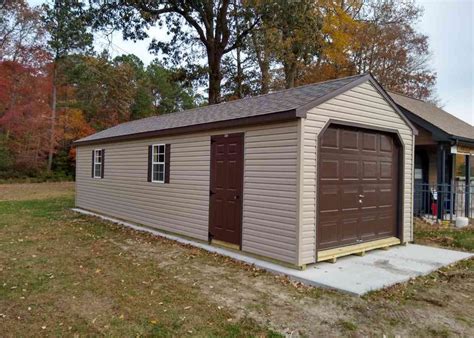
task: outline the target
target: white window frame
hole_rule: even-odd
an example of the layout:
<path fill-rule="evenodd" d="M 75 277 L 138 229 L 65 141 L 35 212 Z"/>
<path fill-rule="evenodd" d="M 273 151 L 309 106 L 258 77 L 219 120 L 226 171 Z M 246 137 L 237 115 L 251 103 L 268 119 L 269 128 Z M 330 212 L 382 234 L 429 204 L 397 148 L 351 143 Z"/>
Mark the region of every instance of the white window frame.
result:
<path fill-rule="evenodd" d="M 153 143 L 152 148 L 151 175 L 151 182 L 156 183 L 165 183 L 166 171 L 166 144 L 154 144 Z M 155 170 L 154 172 L 155 165 L 162 165 L 163 167 L 163 180 L 155 180 L 154 178 L 155 174 L 154 176 Z M 162 151 L 164 161 L 159 161 L 155 161 L 155 148 L 156 146 L 158 150 L 157 155 L 158 160 L 159 160 L 159 155 L 161 154 L 159 150 L 160 147 L 163 147 L 163 153 Z"/>
<path fill-rule="evenodd" d="M 94 173 L 94 178 L 102 178 L 102 172 L 103 158 L 102 149 L 94 149 L 94 169 L 93 167 Z M 100 165 L 99 173 L 97 176 L 96 170 L 96 166 L 99 165 Z M 98 161 L 98 158 L 100 158 L 100 161 Z"/>

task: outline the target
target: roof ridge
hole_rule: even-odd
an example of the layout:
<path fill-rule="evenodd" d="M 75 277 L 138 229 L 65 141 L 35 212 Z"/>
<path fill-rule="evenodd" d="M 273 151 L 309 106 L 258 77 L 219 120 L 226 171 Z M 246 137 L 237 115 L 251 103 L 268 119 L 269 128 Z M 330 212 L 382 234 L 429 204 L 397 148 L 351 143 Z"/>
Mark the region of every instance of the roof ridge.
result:
<path fill-rule="evenodd" d="M 358 74 L 346 77 L 337 78 L 318 82 L 311 83 L 303 85 L 290 88 L 281 89 L 276 91 L 257 95 L 253 96 L 249 96 L 234 100 L 222 102 L 216 104 L 197 107 L 175 112 L 173 114 L 192 111 L 211 106 L 215 107 L 231 103 L 234 103 L 238 101 L 242 101 L 254 99 L 281 93 L 293 90 L 312 86 L 319 85 L 340 80 L 345 80 L 353 78 L 361 77 L 366 75 L 366 73 L 362 74 Z M 160 116 L 159 114 L 154 116 Z"/>
<path fill-rule="evenodd" d="M 423 102 L 424 103 L 428 103 L 433 105 L 432 103 L 418 98 L 413 97 L 403 93 L 393 90 L 385 90 L 388 92 L 405 97 L 411 99 Z"/>
<path fill-rule="evenodd" d="M 333 92 L 337 93 L 343 88 L 354 86 L 368 78 L 369 74 L 365 73 L 317 82 L 295 87 L 279 90 L 270 93 L 247 97 L 240 99 L 178 111 L 173 113 L 156 115 L 122 123 L 76 141 L 78 143 L 93 139 L 97 140 L 122 135 L 130 135 L 144 131 L 156 131 L 214 122 L 232 120 L 242 118 L 254 117 L 283 112 L 295 114 L 291 117 L 301 117 L 305 115 L 298 111 L 319 100 L 325 100 Z"/>
<path fill-rule="evenodd" d="M 316 82 L 306 84 L 289 88 L 282 89 L 272 92 L 264 94 L 260 94 L 255 96 L 249 96 L 238 100 L 243 100 L 247 99 L 260 97 L 273 94 L 280 93 L 306 87 L 323 84 L 340 80 L 345 80 L 364 76 L 368 73 L 364 73 L 362 74 L 358 74 L 345 77 L 343 77 Z M 232 100 L 234 101 L 226 101 L 229 102 L 238 101 L 236 100 Z"/>
<path fill-rule="evenodd" d="M 194 111 L 212 106 L 216 107 L 239 101 L 243 101 L 262 97 L 276 94 L 293 90 L 301 88 L 313 86 L 333 82 L 340 80 L 344 80 L 361 77 L 366 75 L 367 73 L 359 74 L 350 76 L 332 79 L 319 82 L 316 82 L 294 87 L 290 88 L 287 88 L 264 94 L 261 94 L 253 96 L 248 96 L 240 99 L 222 102 L 216 104 L 210 105 L 206 105 L 169 113 L 164 114 L 154 115 L 135 120 L 133 120 L 118 124 L 117 126 L 120 125 L 126 124 L 137 121 L 142 121 L 148 119 L 152 119 L 160 117 L 170 114 L 175 114 L 188 113 Z"/>

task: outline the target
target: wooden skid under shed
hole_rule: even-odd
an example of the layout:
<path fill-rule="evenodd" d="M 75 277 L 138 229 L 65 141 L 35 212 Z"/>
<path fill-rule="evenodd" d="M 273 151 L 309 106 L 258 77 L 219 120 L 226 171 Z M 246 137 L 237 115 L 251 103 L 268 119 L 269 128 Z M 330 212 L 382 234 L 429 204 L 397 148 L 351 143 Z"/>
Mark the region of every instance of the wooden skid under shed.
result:
<path fill-rule="evenodd" d="M 319 251 L 318 254 L 318 262 L 325 261 L 330 261 L 334 263 L 338 257 L 346 256 L 351 254 L 364 255 L 366 251 L 377 249 L 388 249 L 389 246 L 397 245 L 401 243 L 399 238 L 392 237 L 387 238 L 368 242 L 331 249 Z"/>

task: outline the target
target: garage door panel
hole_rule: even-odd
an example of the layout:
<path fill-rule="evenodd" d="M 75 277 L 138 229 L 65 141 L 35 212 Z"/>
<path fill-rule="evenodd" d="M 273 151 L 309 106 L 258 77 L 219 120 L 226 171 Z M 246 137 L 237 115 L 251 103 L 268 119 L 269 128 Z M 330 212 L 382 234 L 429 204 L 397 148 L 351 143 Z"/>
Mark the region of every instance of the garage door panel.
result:
<path fill-rule="evenodd" d="M 380 164 L 380 178 L 385 179 L 392 179 L 393 177 L 393 166 L 392 162 L 381 161 Z"/>
<path fill-rule="evenodd" d="M 380 151 L 383 152 L 393 152 L 393 137 L 390 137 L 386 135 L 380 135 Z"/>
<path fill-rule="evenodd" d="M 377 239 L 382 237 L 397 236 L 398 183 L 399 179 L 398 167 L 399 155 L 398 146 L 393 136 L 382 132 L 342 126 L 331 125 L 322 136 L 323 141 L 319 158 L 320 163 L 318 236 L 318 250 L 359 243 L 363 241 Z"/>
<path fill-rule="evenodd" d="M 369 208 L 377 207 L 379 204 L 379 191 L 378 187 L 373 189 L 364 189 L 361 195 L 362 197 L 358 200 L 362 200 L 362 203 L 359 203 L 362 209 L 371 207 Z"/>
<path fill-rule="evenodd" d="M 336 201 L 335 200 L 336 205 L 340 205 L 336 209 L 343 211 L 350 210 L 357 210 L 359 207 L 358 199 L 359 191 L 357 188 L 349 187 L 343 187 L 343 192 L 342 190 L 341 198 Z"/>
<path fill-rule="evenodd" d="M 338 132 L 340 132 L 336 129 L 329 129 L 325 132 L 321 142 L 321 147 L 324 148 L 331 148 L 335 149 L 339 148 L 339 141 Z"/>
<path fill-rule="evenodd" d="M 339 177 L 339 160 L 325 159 L 321 162 L 321 179 L 338 179 Z"/>
<path fill-rule="evenodd" d="M 381 208 L 383 206 L 392 207 L 396 207 L 393 200 L 393 191 L 391 188 L 387 189 L 382 189 L 384 188 L 380 189 L 378 195 L 379 195 L 379 199 L 378 204 Z"/>
<path fill-rule="evenodd" d="M 350 151 L 358 150 L 359 145 L 358 142 L 358 135 L 357 131 L 349 130 L 343 130 L 337 134 L 343 137 L 340 138 L 340 142 L 342 145 L 342 149 L 347 150 L 352 150 Z"/>
<path fill-rule="evenodd" d="M 339 191 L 338 187 L 327 187 L 321 192 L 320 205 L 320 209 L 322 213 L 332 211 L 336 211 L 336 212 L 340 209 L 336 207 L 338 203 L 339 198 Z"/>
<path fill-rule="evenodd" d="M 324 243 L 326 243 L 329 245 L 334 245 L 338 243 L 338 233 L 337 229 L 338 223 L 337 212 L 332 215 L 328 213 L 329 214 L 321 215 L 319 222 L 320 226 L 319 227 L 318 235 Z"/>
<path fill-rule="evenodd" d="M 376 235 L 378 230 L 377 230 L 380 221 L 378 216 L 378 212 L 373 210 L 367 210 L 363 215 L 361 218 L 362 227 L 366 230 L 364 232 L 359 235 L 363 239 L 367 239 L 372 237 Z"/>
<path fill-rule="evenodd" d="M 343 167 L 342 175 L 342 179 L 345 180 L 358 180 L 359 176 L 359 161 L 353 160 L 342 160 L 343 164 L 342 169 Z"/>
<path fill-rule="evenodd" d="M 363 133 L 363 137 L 362 150 L 364 151 L 375 152 L 377 149 L 377 136 L 376 134 L 368 133 Z"/>
<path fill-rule="evenodd" d="M 353 213 L 345 213 L 342 218 L 341 222 L 342 226 L 339 227 L 339 241 L 341 242 L 345 242 L 349 241 L 352 242 L 357 239 L 358 235 L 357 234 L 357 226 L 356 226 L 359 221 L 358 215 L 353 215 Z"/>

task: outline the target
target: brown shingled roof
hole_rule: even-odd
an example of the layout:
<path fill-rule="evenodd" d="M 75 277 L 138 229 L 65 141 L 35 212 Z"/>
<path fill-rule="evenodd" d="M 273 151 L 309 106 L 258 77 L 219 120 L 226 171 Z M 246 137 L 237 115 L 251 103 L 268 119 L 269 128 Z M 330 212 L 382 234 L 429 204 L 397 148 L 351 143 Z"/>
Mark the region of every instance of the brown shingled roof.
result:
<path fill-rule="evenodd" d="M 474 140 L 474 126 L 470 125 L 431 103 L 408 97 L 404 95 L 388 91 L 387 92 L 398 105 L 436 127 L 454 138 L 465 138 Z"/>
<path fill-rule="evenodd" d="M 369 80 L 375 86 L 415 132 L 416 130 L 396 106 L 376 81 L 371 74 L 362 74 L 293 88 L 253 97 L 212 105 L 197 108 L 175 113 L 150 117 L 120 124 L 81 139 L 75 142 L 76 145 L 115 141 L 136 138 L 141 138 L 217 128 L 256 123 L 287 120 L 305 116 L 308 110 L 339 94 Z"/>

